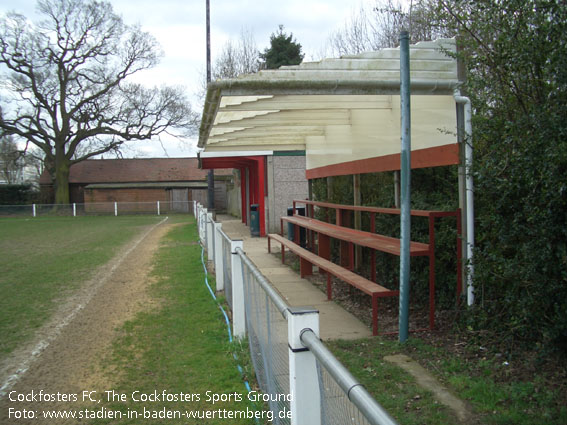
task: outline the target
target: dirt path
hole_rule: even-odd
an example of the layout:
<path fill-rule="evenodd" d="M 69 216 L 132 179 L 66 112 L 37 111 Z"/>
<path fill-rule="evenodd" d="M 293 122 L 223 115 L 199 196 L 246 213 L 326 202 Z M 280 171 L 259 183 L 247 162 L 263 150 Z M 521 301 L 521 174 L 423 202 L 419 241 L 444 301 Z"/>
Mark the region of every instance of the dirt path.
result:
<path fill-rule="evenodd" d="M 147 228 L 124 247 L 110 262 L 98 269 L 93 278 L 84 284 L 80 290 L 62 305 L 52 320 L 38 331 L 33 341 L 17 350 L 0 365 L 0 424 L 18 423 L 53 424 L 67 423 L 63 420 L 43 420 L 39 417 L 43 409 L 69 409 L 78 407 L 75 402 L 40 401 L 40 391 L 61 399 L 66 398 L 61 394 L 76 394 L 80 405 L 83 391 L 103 391 L 112 389 L 112 384 L 102 372 L 99 361 L 109 349 L 118 327 L 151 302 L 147 294 L 147 289 L 151 282 L 152 257 L 159 245 L 159 241 L 173 225 L 164 220 L 158 224 Z M 34 420 L 14 419 L 15 411 L 24 416 L 23 409 L 34 411 L 37 415 Z M 10 401 L 17 397 L 36 399 L 31 401 Z M 10 408 L 14 409 L 9 419 Z M 68 423 L 77 423 L 74 419 Z"/>

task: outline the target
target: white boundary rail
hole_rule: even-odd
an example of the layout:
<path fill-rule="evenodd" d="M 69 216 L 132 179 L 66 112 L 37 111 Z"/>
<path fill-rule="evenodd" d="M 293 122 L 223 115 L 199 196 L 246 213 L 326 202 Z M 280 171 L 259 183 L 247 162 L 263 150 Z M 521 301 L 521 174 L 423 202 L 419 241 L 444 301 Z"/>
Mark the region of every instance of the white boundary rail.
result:
<path fill-rule="evenodd" d="M 30 216 L 34 217 L 43 216 L 69 216 L 100 215 L 107 215 L 154 214 L 158 215 L 176 213 L 196 213 L 196 201 L 156 201 L 154 202 L 112 202 L 57 204 L 6 205 L 0 205 L 0 216 Z"/>
<path fill-rule="evenodd" d="M 207 248 L 209 260 L 214 262 L 217 279 L 217 290 L 225 289 L 230 284 L 231 298 L 228 302 L 232 310 L 234 335 L 239 338 L 248 337 L 252 359 L 258 382 L 263 392 L 271 397 L 267 403 L 274 414 L 274 424 L 309 425 L 338 425 L 355 424 L 392 425 L 397 424 L 391 417 L 323 344 L 319 337 L 319 315 L 317 310 L 310 308 L 295 308 L 288 305 L 245 254 L 241 240 L 232 241 L 222 230 L 221 224 L 213 221 L 212 214 L 200 205 L 196 205 L 195 215 L 202 245 Z M 224 270 L 230 268 L 230 277 Z"/>

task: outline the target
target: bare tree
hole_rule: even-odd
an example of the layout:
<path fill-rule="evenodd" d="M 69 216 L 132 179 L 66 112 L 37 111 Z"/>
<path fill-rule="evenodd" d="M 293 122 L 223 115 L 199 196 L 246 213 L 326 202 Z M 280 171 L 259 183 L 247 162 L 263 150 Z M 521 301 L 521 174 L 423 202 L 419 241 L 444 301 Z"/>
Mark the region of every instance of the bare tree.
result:
<path fill-rule="evenodd" d="M 261 65 L 258 48 L 253 35 L 249 29 L 242 28 L 238 40 L 228 40 L 223 46 L 219 56 L 215 60 L 211 71 L 213 81 L 218 80 L 235 78 L 243 74 L 249 74 L 258 72 Z M 200 80 L 201 82 L 199 90 L 195 95 L 202 102 L 204 102 L 207 90 L 207 85 L 206 74 L 202 73 Z"/>
<path fill-rule="evenodd" d="M 363 5 L 359 10 L 353 12 L 342 28 L 332 33 L 328 40 L 326 53 L 336 57 L 351 54 L 357 54 L 367 51 L 373 51 L 383 48 L 399 46 L 399 35 L 402 30 L 409 31 L 412 42 L 432 40 L 436 38 L 451 35 L 448 30 L 438 25 L 439 20 L 433 18 L 435 11 L 435 4 L 430 0 L 419 0 L 411 1 L 409 5 L 398 0 L 377 0 L 369 12 Z"/>
<path fill-rule="evenodd" d="M 331 56 L 341 56 L 351 54 L 358 54 L 367 51 L 380 49 L 381 45 L 376 45 L 372 37 L 372 31 L 369 27 L 371 23 L 368 17 L 368 13 L 362 5 L 359 9 L 353 12 L 349 18 L 344 24 L 342 28 L 333 32 L 328 39 L 328 45 Z"/>
<path fill-rule="evenodd" d="M 3 133 L 17 136 L 40 148 L 45 155 L 45 166 L 54 178 L 56 203 L 69 203 L 68 179 L 71 165 L 102 153 L 119 150 L 125 142 L 135 140 L 148 140 L 174 129 L 187 132 L 194 129 L 196 117 L 181 89 L 171 87 L 149 88 L 128 81 L 131 76 L 156 65 L 162 53 L 156 40 L 138 27 L 127 26 L 113 11 L 110 2 L 90 0 L 38 0 L 38 9 L 45 19 L 34 25 L 22 15 L 11 13 L 0 20 L 0 64 L 4 65 L 3 86 L 6 97 L 3 101 L 0 129 Z"/>
<path fill-rule="evenodd" d="M 260 66 L 259 53 L 257 46 L 251 31 L 243 28 L 237 41 L 230 40 L 224 45 L 220 55 L 215 62 L 213 70 L 213 80 L 234 78 L 242 74 L 248 74 L 257 72 Z"/>
<path fill-rule="evenodd" d="M 22 152 L 18 150 L 17 144 L 14 142 L 12 137 L 8 136 L 0 138 L 0 180 L 8 184 L 13 184 L 18 183 L 20 179 L 18 178 L 21 168 L 20 159 L 22 155 Z"/>

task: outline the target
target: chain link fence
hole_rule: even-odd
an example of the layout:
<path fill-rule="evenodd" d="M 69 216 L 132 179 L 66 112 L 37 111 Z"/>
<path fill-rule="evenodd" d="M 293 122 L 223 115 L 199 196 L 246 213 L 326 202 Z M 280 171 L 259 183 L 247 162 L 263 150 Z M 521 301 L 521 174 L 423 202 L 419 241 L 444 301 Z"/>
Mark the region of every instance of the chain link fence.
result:
<path fill-rule="evenodd" d="M 213 232 L 220 232 L 223 248 L 215 253 L 222 257 L 222 264 L 217 266 L 217 273 L 223 273 L 224 290 L 231 292 L 226 297 L 233 313 L 233 322 L 244 321 L 253 366 L 259 387 L 266 396 L 264 399 L 273 413 L 273 423 L 277 425 L 393 425 L 397 424 L 366 390 L 332 354 L 318 336 L 319 317 L 317 310 L 291 307 L 286 302 L 246 255 L 212 220 L 212 214 L 207 214 L 206 209 L 196 205 L 201 241 L 205 247 L 213 245 L 206 239 L 214 237 Z M 210 249 L 208 259 L 216 252 Z"/>
<path fill-rule="evenodd" d="M 251 357 L 259 386 L 265 393 L 270 395 L 269 406 L 274 415 L 274 425 L 289 425 L 291 420 L 280 413 L 290 411 L 290 404 L 285 395 L 290 394 L 289 379 L 288 332 L 287 320 L 260 285 L 249 262 L 244 257 L 242 266 L 245 300 L 246 330 L 248 335 Z"/>

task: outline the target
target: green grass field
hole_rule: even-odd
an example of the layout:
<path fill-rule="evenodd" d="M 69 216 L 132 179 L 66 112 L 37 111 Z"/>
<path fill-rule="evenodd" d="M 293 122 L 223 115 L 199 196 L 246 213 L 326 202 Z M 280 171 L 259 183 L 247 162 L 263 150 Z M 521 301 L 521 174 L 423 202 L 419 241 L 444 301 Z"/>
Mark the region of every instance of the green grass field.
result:
<path fill-rule="evenodd" d="M 151 306 L 120 327 L 111 349 L 101 356 L 100 364 L 112 388 L 97 388 L 100 394 L 110 389 L 127 396 L 128 402 L 102 400 L 96 411 L 104 409 L 130 414 L 130 418 L 103 420 L 92 419 L 91 424 L 107 423 L 118 424 L 136 423 L 231 424 L 265 424 L 265 419 L 257 422 L 249 417 L 237 417 L 244 412 L 260 416 L 268 414 L 263 405 L 247 400 L 247 391 L 237 365 L 241 365 L 247 378 L 253 380 L 246 343 L 228 341 L 227 327 L 221 312 L 206 287 L 196 226 L 192 218 L 174 216 L 170 221 L 185 223 L 174 227 L 163 240 L 154 261 L 152 274 L 156 277 L 150 289 Z M 0 263 L 3 271 L 0 282 L 0 341 L 3 357 L 28 338 L 48 319 L 59 301 L 63 300 L 91 275 L 94 269 L 110 260 L 124 244 L 164 218 L 163 217 L 131 216 L 115 217 L 44 218 L 30 220 L 14 219 L 0 219 Z M 175 395 L 192 393 L 193 401 L 135 402 L 133 394 L 152 394 L 156 391 Z M 176 420 L 133 417 L 135 413 L 142 415 L 144 410 L 158 416 L 162 412 L 194 412 L 196 418 L 186 417 Z M 209 276 L 211 287 L 215 287 L 214 276 Z M 238 415 L 228 419 L 226 415 Z"/>
<path fill-rule="evenodd" d="M 159 222 L 164 217 L 150 216 L 129 216 L 119 217 L 98 216 L 94 217 L 60 217 L 27 219 L 7 218 L 0 219 L 0 295 L 0 358 L 12 352 L 16 346 L 24 341 L 49 318 L 57 304 L 66 297 L 83 282 L 88 279 L 96 268 L 110 260 L 123 245 L 144 229 Z"/>
<path fill-rule="evenodd" d="M 218 415 L 219 411 L 244 412 L 265 412 L 263 407 L 249 401 L 246 396 L 247 392 L 233 355 L 235 353 L 247 376 L 253 376 L 247 358 L 247 347 L 236 342 L 229 343 L 227 327 L 222 315 L 205 284 L 205 275 L 201 261 L 201 253 L 196 226 L 191 224 L 173 228 L 164 239 L 156 257 L 153 272 L 157 280 L 150 289 L 150 293 L 159 307 L 140 313 L 120 329 L 120 335 L 115 341 L 112 352 L 104 361 L 108 375 L 114 375 L 113 389 L 122 394 L 130 394 L 134 391 L 149 393 L 165 390 L 171 394 L 193 394 L 191 402 L 174 401 L 137 403 L 129 399 L 125 402 L 103 402 L 100 407 L 120 411 L 126 415 L 130 412 L 142 413 L 143 406 L 147 411 L 192 412 L 197 415 L 207 413 Z M 184 417 L 158 422 L 138 419 L 100 420 L 92 424 L 106 423 L 119 424 L 135 423 L 210 424 L 260 424 L 266 422 L 247 418 L 211 417 L 207 419 Z M 231 397 L 231 400 L 213 403 L 215 395 L 219 398 Z M 215 288 L 214 277 L 209 274 L 209 284 Z"/>

